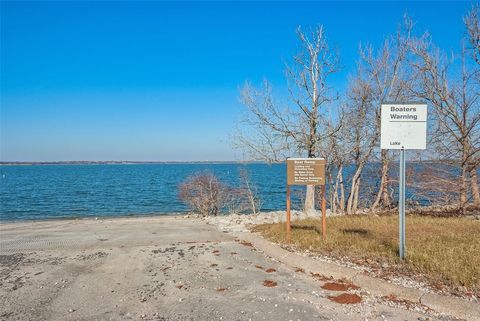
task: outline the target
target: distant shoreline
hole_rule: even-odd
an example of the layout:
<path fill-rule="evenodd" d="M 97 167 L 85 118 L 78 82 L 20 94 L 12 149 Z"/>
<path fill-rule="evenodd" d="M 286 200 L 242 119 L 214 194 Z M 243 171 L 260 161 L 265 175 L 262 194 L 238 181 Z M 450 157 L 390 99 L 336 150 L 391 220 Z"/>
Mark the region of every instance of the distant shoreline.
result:
<path fill-rule="evenodd" d="M 263 164 L 268 162 L 260 161 L 62 161 L 40 162 L 19 162 L 21 161 L 4 162 L 0 162 L 0 166 L 9 166 L 22 165 L 26 166 L 43 165 L 124 165 L 147 164 L 256 164 Z"/>
<path fill-rule="evenodd" d="M 27 166 L 50 165 L 121 165 L 162 164 L 284 164 L 285 161 L 268 162 L 266 161 L 236 161 L 233 160 L 229 161 L 43 161 L 34 161 L 30 162 L 16 161 L 0 161 L 0 166 Z M 452 160 L 439 159 L 437 160 L 408 160 L 407 163 L 450 163 Z M 377 164 L 380 162 L 371 162 L 371 164 Z"/>

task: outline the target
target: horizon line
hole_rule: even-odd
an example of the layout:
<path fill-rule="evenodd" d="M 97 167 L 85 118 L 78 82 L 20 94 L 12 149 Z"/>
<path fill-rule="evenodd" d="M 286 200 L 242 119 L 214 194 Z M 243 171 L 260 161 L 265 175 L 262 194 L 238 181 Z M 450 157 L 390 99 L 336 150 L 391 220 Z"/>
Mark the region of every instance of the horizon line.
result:
<path fill-rule="evenodd" d="M 127 164 L 144 163 L 268 163 L 267 161 L 257 160 L 194 160 L 141 160 L 137 161 L 127 160 L 61 160 L 59 161 L 0 161 L 0 164 L 48 164 L 71 163 L 123 163 Z"/>

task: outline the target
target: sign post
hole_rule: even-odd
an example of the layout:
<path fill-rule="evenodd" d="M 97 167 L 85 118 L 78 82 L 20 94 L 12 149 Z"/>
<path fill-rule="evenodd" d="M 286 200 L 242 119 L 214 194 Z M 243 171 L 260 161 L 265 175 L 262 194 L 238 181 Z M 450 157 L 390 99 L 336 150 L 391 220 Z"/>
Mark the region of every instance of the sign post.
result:
<path fill-rule="evenodd" d="M 290 242 L 291 236 L 291 216 L 290 212 L 291 208 L 290 187 L 291 186 L 287 184 L 287 193 L 286 198 L 287 196 L 286 203 L 287 210 L 286 221 L 286 231 L 287 241 Z"/>
<path fill-rule="evenodd" d="M 395 149 L 400 150 L 399 183 L 399 256 L 401 260 L 404 260 L 406 255 L 405 238 L 405 166 L 406 168 L 405 153 L 405 149 L 426 149 L 427 117 L 427 105 L 423 103 L 383 103 L 381 106 L 381 149 Z"/>
<path fill-rule="evenodd" d="M 325 184 L 323 184 L 322 186 L 321 184 L 322 200 L 322 238 L 324 242 L 326 239 L 326 191 Z"/>
<path fill-rule="evenodd" d="M 403 260 L 405 257 L 405 150 L 403 147 L 400 151 L 400 155 L 399 178 L 399 257 Z"/>
<path fill-rule="evenodd" d="M 325 159 L 321 158 L 287 158 L 287 194 L 286 205 L 287 209 L 286 218 L 286 232 L 287 242 L 290 242 L 291 238 L 291 214 L 290 185 L 322 185 L 322 236 L 324 241 L 326 237 L 326 208 L 325 185 Z"/>

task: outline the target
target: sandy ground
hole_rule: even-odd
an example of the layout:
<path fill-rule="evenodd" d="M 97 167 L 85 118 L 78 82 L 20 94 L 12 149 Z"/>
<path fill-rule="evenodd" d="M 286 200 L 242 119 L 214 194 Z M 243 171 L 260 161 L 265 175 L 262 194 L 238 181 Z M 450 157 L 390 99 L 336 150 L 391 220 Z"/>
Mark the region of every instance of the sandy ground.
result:
<path fill-rule="evenodd" d="M 322 289 L 326 282 L 285 266 L 267 257 L 248 244 L 248 240 L 238 240 L 228 233 L 224 233 L 201 220 L 171 217 L 157 217 L 11 223 L 0 223 L 0 320 L 171 320 L 366 320 L 452 320 L 453 318 L 414 308 L 409 310 L 393 306 L 359 289 L 336 291 Z M 355 304 L 337 303 L 328 298 L 346 293 L 359 295 L 363 302 Z"/>

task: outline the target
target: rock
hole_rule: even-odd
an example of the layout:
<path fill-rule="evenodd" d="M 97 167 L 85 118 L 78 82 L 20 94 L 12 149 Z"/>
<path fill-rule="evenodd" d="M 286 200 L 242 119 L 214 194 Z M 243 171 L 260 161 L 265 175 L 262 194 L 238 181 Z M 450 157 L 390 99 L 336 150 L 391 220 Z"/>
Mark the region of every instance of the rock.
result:
<path fill-rule="evenodd" d="M 75 311 L 75 309 L 72 309 L 72 308 L 67 311 L 70 313 L 76 312 Z"/>

